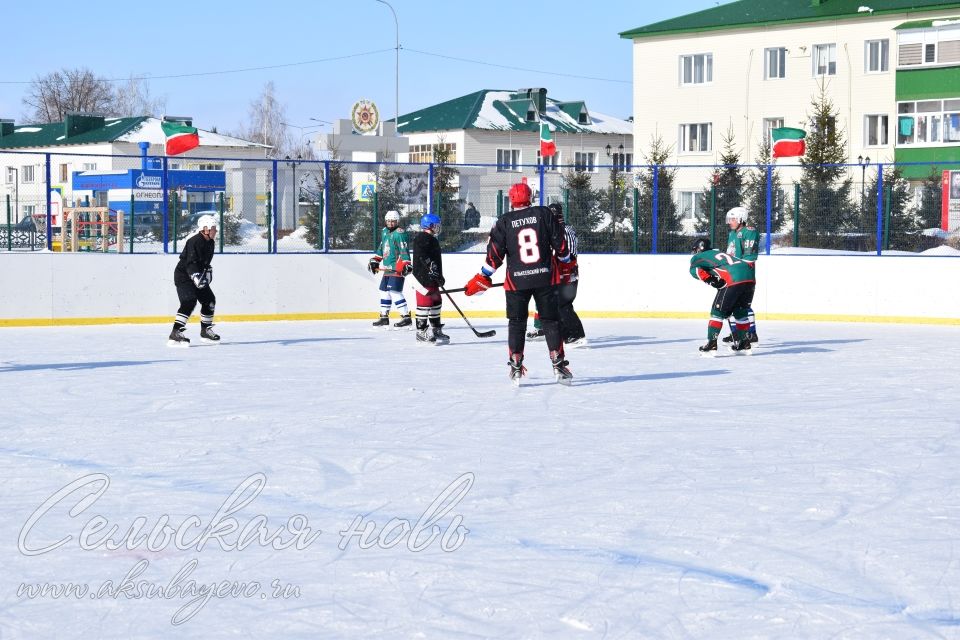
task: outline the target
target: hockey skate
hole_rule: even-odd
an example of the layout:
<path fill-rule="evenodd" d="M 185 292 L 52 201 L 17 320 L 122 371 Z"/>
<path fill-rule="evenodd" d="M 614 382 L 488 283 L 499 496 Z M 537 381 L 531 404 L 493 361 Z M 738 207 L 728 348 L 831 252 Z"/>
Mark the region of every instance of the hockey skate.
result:
<path fill-rule="evenodd" d="M 416 338 L 419 343 L 429 345 L 433 345 L 435 342 L 435 338 L 429 327 L 424 326 L 417 329 Z"/>
<path fill-rule="evenodd" d="M 758 342 L 758 336 L 756 332 L 754 331 L 750 331 L 748 335 L 750 344 L 757 344 Z"/>
<path fill-rule="evenodd" d="M 520 386 L 522 377 L 526 375 L 526 369 L 523 365 L 523 354 L 512 354 L 508 363 L 510 370 L 509 375 L 512 383 L 518 387 Z"/>
<path fill-rule="evenodd" d="M 202 325 L 201 328 L 201 334 L 200 332 L 201 341 L 208 343 L 214 344 L 218 344 L 220 340 L 220 336 L 212 330 L 214 325 Z"/>
<path fill-rule="evenodd" d="M 701 355 L 708 356 L 712 356 L 716 355 L 718 349 L 717 342 L 716 338 L 711 339 L 705 344 L 699 347 L 699 351 L 701 352 Z"/>
<path fill-rule="evenodd" d="M 432 328 L 432 340 L 435 345 L 444 345 L 449 344 L 450 340 L 449 335 L 443 333 L 441 326 L 436 326 Z"/>
<path fill-rule="evenodd" d="M 732 333 L 722 338 L 722 342 L 725 343 L 733 343 L 734 341 L 733 335 Z"/>
<path fill-rule="evenodd" d="M 747 355 L 752 355 L 751 346 L 751 342 L 749 336 L 748 336 L 736 341 L 731 344 L 731 348 L 734 352 L 741 353 Z"/>
<path fill-rule="evenodd" d="M 529 340 L 537 340 L 544 339 L 545 335 L 542 329 L 534 329 L 527 332 L 525 337 Z"/>
<path fill-rule="evenodd" d="M 568 367 L 569 362 L 564 359 L 562 352 L 551 352 L 550 355 L 551 363 L 553 367 L 553 371 L 557 382 L 564 385 L 570 386 L 572 383 L 573 376 Z"/>
<path fill-rule="evenodd" d="M 390 322 L 389 321 L 389 316 L 381 314 L 378 320 L 374 321 L 371 326 L 378 327 L 382 327 L 389 326 Z"/>
<path fill-rule="evenodd" d="M 569 337 L 564 341 L 565 347 L 574 348 L 582 347 L 587 346 L 588 342 L 586 336 L 581 336 L 576 338 L 572 337 Z"/>
<path fill-rule="evenodd" d="M 190 340 L 183 335 L 185 328 L 174 328 L 171 333 L 168 339 L 167 346 L 174 347 L 190 347 Z"/>
<path fill-rule="evenodd" d="M 410 314 L 405 314 L 407 315 L 402 315 L 400 320 L 392 326 L 396 329 L 400 329 L 413 326 Z"/>

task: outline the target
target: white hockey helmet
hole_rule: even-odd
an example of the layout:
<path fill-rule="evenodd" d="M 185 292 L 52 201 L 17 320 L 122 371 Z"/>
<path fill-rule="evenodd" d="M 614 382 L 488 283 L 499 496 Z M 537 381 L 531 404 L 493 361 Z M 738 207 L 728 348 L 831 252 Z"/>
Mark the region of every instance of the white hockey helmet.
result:
<path fill-rule="evenodd" d="M 389 222 L 393 221 L 399 224 L 400 220 L 400 215 L 398 211 L 394 210 L 390 210 L 385 214 L 384 221 Z"/>
<path fill-rule="evenodd" d="M 743 207 L 738 206 L 730 209 L 726 215 L 726 223 L 735 222 L 739 224 L 744 224 L 747 222 L 748 214 L 747 210 Z"/>
<path fill-rule="evenodd" d="M 197 226 L 198 230 L 211 229 L 209 228 L 218 229 L 218 222 L 215 216 L 211 215 L 202 215 L 197 220 Z"/>

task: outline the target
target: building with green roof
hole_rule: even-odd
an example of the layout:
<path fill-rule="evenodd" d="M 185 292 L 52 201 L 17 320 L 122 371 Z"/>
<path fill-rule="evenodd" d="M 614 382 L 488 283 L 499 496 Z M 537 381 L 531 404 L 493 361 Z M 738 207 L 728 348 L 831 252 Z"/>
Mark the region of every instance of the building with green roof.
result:
<path fill-rule="evenodd" d="M 960 169 L 960 3 L 914 0 L 741 0 L 621 32 L 620 36 L 633 42 L 634 82 L 634 135 L 639 149 L 655 135 L 673 147 L 676 161 L 683 164 L 716 163 L 725 133 L 731 133 L 744 163 L 755 162 L 760 145 L 772 128 L 782 126 L 807 128 L 812 99 L 823 85 L 839 114 L 837 125 L 845 131 L 850 162 L 869 157 L 872 162 L 937 163 L 937 169 Z M 678 174 L 678 186 L 690 194 L 702 189 L 708 176 L 688 171 Z M 909 179 L 920 180 L 932 172 L 933 164 L 902 166 Z M 687 198 L 686 217 L 695 215 L 696 198 Z M 855 181 L 862 179 L 855 166 Z"/>

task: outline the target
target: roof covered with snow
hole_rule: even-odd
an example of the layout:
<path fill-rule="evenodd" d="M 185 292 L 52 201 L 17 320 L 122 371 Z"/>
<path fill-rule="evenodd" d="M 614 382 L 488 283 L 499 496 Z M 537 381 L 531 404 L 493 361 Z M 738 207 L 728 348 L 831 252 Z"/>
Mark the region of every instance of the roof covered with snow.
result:
<path fill-rule="evenodd" d="M 766 26 L 787 23 L 860 18 L 865 19 L 878 16 L 960 8 L 960 3 L 931 0 L 870 0 L 866 3 L 862 0 L 739 0 L 708 9 L 621 32 L 620 37 L 629 39 L 671 34 Z"/>
<path fill-rule="evenodd" d="M 562 101 L 547 96 L 545 89 L 533 90 L 489 90 L 485 89 L 400 116 L 398 129 L 401 134 L 425 132 L 475 129 L 499 131 L 521 131 L 536 132 L 545 121 L 553 131 L 565 133 L 592 133 L 628 135 L 632 133 L 632 122 L 590 110 L 584 100 Z"/>
<path fill-rule="evenodd" d="M 163 145 L 167 139 L 161 128 L 161 119 L 145 116 L 114 118 L 78 114 L 69 116 L 62 122 L 13 126 L 8 121 L 0 132 L 0 148 L 13 149 L 25 149 L 118 142 L 132 143 L 147 142 L 153 145 Z M 263 145 L 239 138 L 223 135 L 197 128 L 201 147 L 263 148 Z"/>

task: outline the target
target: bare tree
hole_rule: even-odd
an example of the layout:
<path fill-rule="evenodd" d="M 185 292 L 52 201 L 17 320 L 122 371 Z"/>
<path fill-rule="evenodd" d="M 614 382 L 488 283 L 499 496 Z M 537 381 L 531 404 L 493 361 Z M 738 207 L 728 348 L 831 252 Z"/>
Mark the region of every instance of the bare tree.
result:
<path fill-rule="evenodd" d="M 244 127 L 240 137 L 272 147 L 269 154 L 273 157 L 282 157 L 289 154 L 289 150 L 292 146 L 287 128 L 283 123 L 286 119 L 286 106 L 278 101 L 276 97 L 273 82 L 268 82 L 264 87 L 261 95 L 250 103 L 248 123 Z"/>
<path fill-rule="evenodd" d="M 113 103 L 109 111 L 111 115 L 120 117 L 133 116 L 152 116 L 159 117 L 166 109 L 166 96 L 151 96 L 149 85 L 141 78 L 137 78 L 131 75 L 125 84 L 117 86 L 114 91 Z"/>
<path fill-rule="evenodd" d="M 24 105 L 31 110 L 29 116 L 34 122 L 41 123 L 59 122 L 63 120 L 68 112 L 73 111 L 111 113 L 114 100 L 113 88 L 107 80 L 96 76 L 88 68 L 64 69 L 36 78 L 30 86 L 23 100 Z"/>

